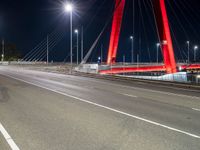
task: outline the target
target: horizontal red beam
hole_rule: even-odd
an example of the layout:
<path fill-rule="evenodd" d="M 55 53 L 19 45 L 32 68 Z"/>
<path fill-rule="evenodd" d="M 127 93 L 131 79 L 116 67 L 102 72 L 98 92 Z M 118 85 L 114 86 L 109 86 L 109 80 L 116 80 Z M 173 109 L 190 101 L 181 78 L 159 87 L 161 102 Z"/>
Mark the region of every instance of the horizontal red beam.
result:
<path fill-rule="evenodd" d="M 113 68 L 109 70 L 100 70 L 99 73 L 104 74 L 113 74 L 126 73 L 141 72 L 153 72 L 166 71 L 166 67 L 164 66 L 145 66 L 141 67 L 142 66 L 138 67 L 127 67 Z M 189 65 L 181 65 L 182 70 L 187 69 L 185 70 L 196 69 L 200 69 L 200 64 L 193 64 Z"/>
<path fill-rule="evenodd" d="M 142 67 L 131 67 L 117 68 L 113 68 L 109 70 L 104 70 L 98 71 L 102 74 L 115 74 L 124 73 L 139 72 L 151 72 L 156 71 L 154 72 L 159 71 L 166 71 L 166 67 L 164 66 L 146 66 Z"/>
<path fill-rule="evenodd" d="M 200 69 L 200 64 L 193 64 L 189 65 L 182 65 L 181 68 L 184 69 L 188 70 L 191 69 Z"/>

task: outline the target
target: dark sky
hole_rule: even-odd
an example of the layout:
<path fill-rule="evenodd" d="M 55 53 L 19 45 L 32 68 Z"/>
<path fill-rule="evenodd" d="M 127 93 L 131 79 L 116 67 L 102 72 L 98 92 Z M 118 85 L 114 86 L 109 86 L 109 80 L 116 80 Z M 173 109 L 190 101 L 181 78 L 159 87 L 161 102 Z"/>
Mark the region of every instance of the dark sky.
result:
<path fill-rule="evenodd" d="M 18 48 L 25 54 L 30 51 L 43 40 L 45 39 L 47 34 L 50 34 L 50 42 L 57 41 L 59 42 L 51 51 L 50 60 L 63 61 L 67 56 L 67 60 L 69 60 L 69 38 L 69 15 L 63 13 L 63 3 L 66 1 L 58 0 L 0 0 L 0 37 L 4 37 L 6 41 L 16 44 Z M 74 23 L 73 24 L 74 28 L 84 26 L 84 36 L 85 40 L 84 47 L 85 52 L 89 49 L 93 42 L 101 31 L 104 25 L 108 22 L 109 23 L 104 33 L 94 51 L 90 59 L 94 62 L 100 53 L 100 47 L 103 43 L 104 51 L 104 58 L 106 58 L 110 32 L 112 11 L 114 4 L 114 0 L 74 0 L 73 2 L 76 6 L 76 11 L 73 16 Z M 169 17 L 172 33 L 176 57 L 177 60 L 185 59 L 186 55 L 186 41 L 190 40 L 192 45 L 196 44 L 200 45 L 200 0 L 166 0 Z M 134 43 L 134 52 L 140 54 L 141 61 L 155 61 L 155 52 L 156 48 L 155 44 L 158 40 L 155 30 L 156 28 L 154 23 L 152 10 L 150 8 L 150 0 L 134 0 L 135 4 L 134 35 L 135 38 Z M 126 55 L 127 61 L 130 61 L 131 45 L 129 37 L 133 32 L 133 0 L 127 0 L 126 3 L 121 35 L 120 39 L 118 56 L 118 60 L 121 61 L 123 55 Z M 75 35 L 74 37 L 74 47 L 75 45 Z"/>

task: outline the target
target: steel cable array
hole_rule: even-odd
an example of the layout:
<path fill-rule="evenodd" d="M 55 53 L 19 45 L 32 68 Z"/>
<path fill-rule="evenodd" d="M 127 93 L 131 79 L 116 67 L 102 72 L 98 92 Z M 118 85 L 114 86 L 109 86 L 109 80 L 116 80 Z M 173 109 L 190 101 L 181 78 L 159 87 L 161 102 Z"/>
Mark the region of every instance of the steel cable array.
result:
<path fill-rule="evenodd" d="M 30 62 L 37 61 L 42 61 L 45 57 L 47 53 L 47 38 L 45 38 L 29 52 L 23 57 L 22 61 L 26 61 Z M 48 35 L 49 41 L 48 46 L 49 44 L 49 53 L 52 52 L 53 48 L 62 40 L 64 36 L 64 32 L 61 31 L 59 27 L 57 27 L 52 33 Z"/>

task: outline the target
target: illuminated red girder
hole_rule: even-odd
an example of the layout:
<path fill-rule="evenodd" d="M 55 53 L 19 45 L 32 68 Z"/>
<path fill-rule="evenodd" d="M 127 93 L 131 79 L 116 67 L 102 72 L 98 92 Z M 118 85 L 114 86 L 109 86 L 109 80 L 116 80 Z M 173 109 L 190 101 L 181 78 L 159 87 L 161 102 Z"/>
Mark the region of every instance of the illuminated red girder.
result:
<path fill-rule="evenodd" d="M 171 35 L 170 31 L 168 18 L 165 4 L 165 0 L 152 0 L 155 14 L 155 17 L 157 22 L 157 26 L 159 34 L 159 38 L 160 40 L 163 53 L 163 57 L 166 68 L 167 73 L 175 73 L 177 72 L 176 67 L 176 63 L 174 55 L 173 45 L 172 42 Z"/>
<path fill-rule="evenodd" d="M 183 65 L 182 64 L 181 69 L 185 70 L 184 69 L 188 70 L 193 69 L 200 69 L 200 64 L 193 64 L 189 65 Z"/>
<path fill-rule="evenodd" d="M 108 53 L 107 64 L 111 64 L 115 63 L 116 59 L 118 45 L 119 41 L 119 37 L 121 28 L 121 26 L 123 15 L 125 3 L 125 0 L 115 0 L 115 9 L 113 19 L 112 25 L 112 29 L 110 39 L 109 49 Z"/>
<path fill-rule="evenodd" d="M 155 16 L 157 23 L 158 30 L 159 34 L 159 38 L 162 44 L 163 57 L 164 59 L 165 69 L 167 73 L 175 73 L 177 72 L 176 68 L 176 64 L 172 42 L 170 31 L 168 18 L 165 4 L 165 0 L 152 0 L 154 8 Z M 110 65 L 114 63 L 115 63 L 119 39 L 120 30 L 122 21 L 125 3 L 125 0 L 115 0 L 115 10 L 112 25 L 112 29 L 110 39 L 109 49 L 108 53 L 107 64 Z M 124 69 L 118 68 L 118 71 L 124 71 Z M 155 67 L 154 66 L 153 66 L 149 68 L 151 69 L 150 70 Z M 148 68 L 145 68 L 146 71 L 148 71 Z M 155 66 L 156 70 L 157 70 L 157 66 Z M 141 67 L 141 70 L 143 70 L 143 67 Z M 136 70 L 132 68 L 132 71 Z M 162 67 L 161 70 L 159 71 L 162 71 Z"/>
<path fill-rule="evenodd" d="M 101 70 L 100 73 L 103 74 L 115 74 L 124 73 L 139 72 L 152 72 L 156 71 L 154 72 L 158 71 L 156 72 L 161 71 L 166 71 L 166 67 L 164 66 L 145 66 L 141 67 L 131 67 L 117 68 L 113 68 L 110 70 Z"/>

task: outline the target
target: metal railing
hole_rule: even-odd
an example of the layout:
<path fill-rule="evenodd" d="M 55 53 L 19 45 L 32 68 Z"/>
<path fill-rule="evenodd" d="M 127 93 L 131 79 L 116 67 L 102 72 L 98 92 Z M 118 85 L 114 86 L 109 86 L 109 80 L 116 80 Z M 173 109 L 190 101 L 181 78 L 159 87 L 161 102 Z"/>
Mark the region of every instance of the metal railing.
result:
<path fill-rule="evenodd" d="M 118 76 L 121 76 L 133 78 L 142 79 L 152 80 L 167 81 L 183 83 L 200 84 L 200 73 L 190 74 L 191 73 L 181 72 L 180 73 L 174 74 L 165 74 L 167 75 L 161 74 L 160 75 L 157 73 L 150 73 L 145 75 L 139 74 L 131 74 L 133 75 L 127 74 L 122 74 Z"/>

